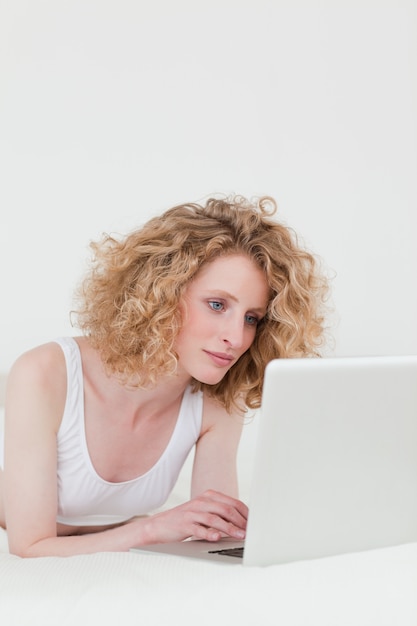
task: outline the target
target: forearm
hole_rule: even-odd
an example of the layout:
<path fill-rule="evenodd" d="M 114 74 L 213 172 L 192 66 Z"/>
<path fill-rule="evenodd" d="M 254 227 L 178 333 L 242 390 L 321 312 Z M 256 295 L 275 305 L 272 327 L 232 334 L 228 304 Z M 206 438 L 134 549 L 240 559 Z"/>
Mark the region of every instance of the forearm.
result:
<path fill-rule="evenodd" d="M 102 531 L 54 537 L 48 537 L 29 542 L 13 539 L 13 533 L 9 534 L 11 552 L 22 557 L 55 556 L 68 556 L 110 551 L 127 551 L 133 546 L 184 540 L 191 537 L 213 541 L 217 541 L 223 535 L 239 539 L 244 539 L 248 512 L 245 504 L 225 494 L 210 489 L 190 501 L 171 509 L 146 517 L 137 517 L 123 525 Z"/>
<path fill-rule="evenodd" d="M 119 526 L 104 530 L 93 528 L 90 532 L 85 528 L 70 535 L 49 537 L 41 539 L 30 545 L 24 547 L 16 545 L 10 537 L 9 542 L 10 552 L 22 557 L 63 556 L 72 556 L 82 554 L 90 554 L 100 552 L 110 552 L 127 551 L 135 545 L 144 545 L 152 542 L 153 538 L 151 531 L 151 525 L 150 518 L 141 516 Z"/>

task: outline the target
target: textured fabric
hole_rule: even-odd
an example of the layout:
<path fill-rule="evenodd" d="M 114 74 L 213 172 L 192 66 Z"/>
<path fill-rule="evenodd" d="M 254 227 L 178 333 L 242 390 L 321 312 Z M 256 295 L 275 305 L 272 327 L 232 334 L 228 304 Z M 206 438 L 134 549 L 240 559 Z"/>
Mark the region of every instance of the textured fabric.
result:
<path fill-rule="evenodd" d="M 272 626 L 417 626 L 417 543 L 398 547 L 262 568 L 212 563 L 172 556 L 131 553 L 99 553 L 92 555 L 23 559 L 0 551 L 0 623 L 5 626 L 81 626 L 85 625 L 162 626 L 170 624 L 185 626 L 225 626 L 230 624 Z M 0 547 L 4 532 L 0 528 Z"/>
<path fill-rule="evenodd" d="M 102 479 L 96 472 L 90 460 L 85 436 L 84 419 L 84 401 L 82 363 L 78 345 L 73 338 L 61 338 L 56 340 L 62 348 L 66 359 L 68 384 L 67 399 L 63 417 L 58 434 L 58 522 L 75 525 L 97 525 L 121 522 L 136 515 L 145 514 L 159 507 L 165 502 L 175 483 L 185 460 L 200 434 L 203 402 L 201 393 L 192 394 L 189 387 L 185 391 L 174 431 L 165 450 L 159 459 L 149 471 L 135 479 L 123 482 L 112 483 Z"/>

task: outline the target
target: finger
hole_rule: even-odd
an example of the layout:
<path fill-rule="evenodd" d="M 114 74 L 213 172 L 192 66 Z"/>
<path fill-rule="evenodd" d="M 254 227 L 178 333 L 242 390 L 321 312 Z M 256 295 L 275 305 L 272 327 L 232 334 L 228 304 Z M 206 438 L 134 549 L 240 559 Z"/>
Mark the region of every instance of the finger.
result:
<path fill-rule="evenodd" d="M 226 529 L 229 535 L 233 526 L 239 529 L 246 529 L 247 521 L 246 509 L 243 509 L 243 514 L 234 506 L 232 498 L 221 501 L 211 497 L 203 496 L 203 497 L 197 498 L 198 502 L 196 513 L 207 515 L 205 516 L 214 515 L 225 522 L 231 524 L 230 528 Z M 209 526 L 213 525 L 211 521 L 207 523 L 203 522 L 205 525 Z M 212 519 L 207 517 L 204 519 Z"/>
<path fill-rule="evenodd" d="M 192 536 L 193 539 L 205 540 L 207 541 L 214 542 L 218 541 L 223 537 L 222 533 L 217 530 L 212 528 L 208 528 L 199 524 L 195 524 Z"/>
<path fill-rule="evenodd" d="M 226 504 L 231 506 L 238 511 L 243 518 L 247 520 L 248 516 L 248 507 L 241 501 L 237 499 L 220 492 L 213 490 L 207 490 L 201 495 L 211 500 L 212 500 Z"/>
<path fill-rule="evenodd" d="M 201 528 L 205 529 L 207 535 L 216 535 L 211 540 L 218 540 L 223 535 L 231 537 L 238 540 L 242 540 L 245 536 L 245 529 L 236 525 L 213 513 L 206 513 L 204 514 L 196 514 L 194 520 L 194 525 L 197 525 Z M 200 534 L 205 532 L 200 530 Z"/>

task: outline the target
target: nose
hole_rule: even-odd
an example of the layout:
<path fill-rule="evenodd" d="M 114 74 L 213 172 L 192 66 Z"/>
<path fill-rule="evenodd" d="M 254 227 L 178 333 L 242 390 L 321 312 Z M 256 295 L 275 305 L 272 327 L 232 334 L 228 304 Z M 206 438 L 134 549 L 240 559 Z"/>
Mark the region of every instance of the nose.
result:
<path fill-rule="evenodd" d="M 225 323 L 223 329 L 223 334 L 222 338 L 224 342 L 229 346 L 235 349 L 240 349 L 244 344 L 244 334 L 245 328 L 244 321 L 240 318 L 234 317 L 230 317 Z"/>

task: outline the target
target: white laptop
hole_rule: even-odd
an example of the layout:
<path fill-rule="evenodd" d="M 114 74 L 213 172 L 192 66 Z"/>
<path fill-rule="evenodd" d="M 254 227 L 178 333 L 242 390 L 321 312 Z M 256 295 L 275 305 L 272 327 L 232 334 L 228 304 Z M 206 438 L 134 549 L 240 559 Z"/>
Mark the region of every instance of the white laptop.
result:
<path fill-rule="evenodd" d="M 260 419 L 249 505 L 249 516 L 245 543 L 224 539 L 219 542 L 191 541 L 137 547 L 133 551 L 166 553 L 245 565 L 262 566 L 379 548 L 417 541 L 417 356 L 398 357 L 365 357 L 284 359 L 274 360 L 267 366 L 261 411 L 255 419 Z"/>

